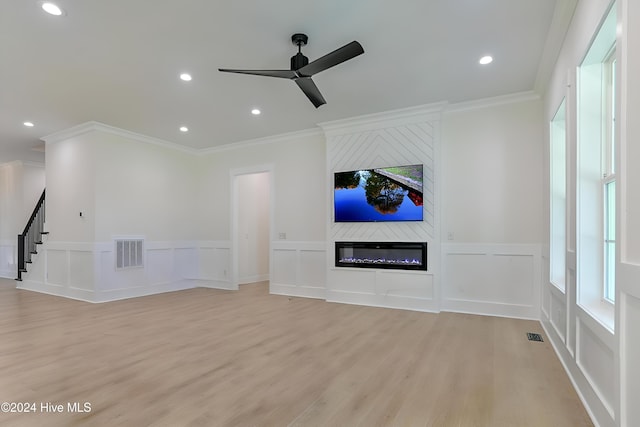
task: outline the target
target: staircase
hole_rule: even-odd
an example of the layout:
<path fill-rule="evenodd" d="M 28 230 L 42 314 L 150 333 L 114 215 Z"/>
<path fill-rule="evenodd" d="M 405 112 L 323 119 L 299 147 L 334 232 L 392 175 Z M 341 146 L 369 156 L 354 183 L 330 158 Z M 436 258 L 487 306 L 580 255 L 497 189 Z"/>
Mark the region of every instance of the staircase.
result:
<path fill-rule="evenodd" d="M 42 244 L 42 236 L 49 233 L 44 231 L 45 215 L 45 189 L 43 192 L 22 234 L 18 234 L 18 250 L 17 281 L 22 281 L 22 273 L 27 272 L 27 265 L 31 263 L 32 255 L 37 254 L 37 245 Z"/>

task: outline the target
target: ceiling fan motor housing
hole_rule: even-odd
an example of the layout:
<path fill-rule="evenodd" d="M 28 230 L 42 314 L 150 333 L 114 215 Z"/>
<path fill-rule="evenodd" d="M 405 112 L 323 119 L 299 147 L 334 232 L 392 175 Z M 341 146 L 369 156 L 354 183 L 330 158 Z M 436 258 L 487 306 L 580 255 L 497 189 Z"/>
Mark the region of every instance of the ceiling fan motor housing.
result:
<path fill-rule="evenodd" d="M 292 35 L 291 40 L 294 45 L 298 46 L 298 53 L 291 58 L 291 70 L 297 70 L 308 64 L 309 62 L 308 58 L 301 53 L 301 47 L 307 45 L 308 39 L 308 35 L 301 33 L 297 33 Z"/>
<path fill-rule="evenodd" d="M 299 51 L 297 54 L 291 57 L 291 70 L 297 70 L 308 64 L 309 62 L 308 58 L 301 53 Z"/>

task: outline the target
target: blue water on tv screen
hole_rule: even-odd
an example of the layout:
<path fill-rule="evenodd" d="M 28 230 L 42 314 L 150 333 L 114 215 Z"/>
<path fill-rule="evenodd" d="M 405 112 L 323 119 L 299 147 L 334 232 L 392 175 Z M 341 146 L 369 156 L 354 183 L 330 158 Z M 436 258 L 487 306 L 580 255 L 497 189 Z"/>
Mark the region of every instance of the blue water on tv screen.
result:
<path fill-rule="evenodd" d="M 372 222 L 395 221 L 423 221 L 422 165 L 411 165 L 398 167 L 342 172 L 335 173 L 334 188 L 334 213 L 336 222 Z"/>

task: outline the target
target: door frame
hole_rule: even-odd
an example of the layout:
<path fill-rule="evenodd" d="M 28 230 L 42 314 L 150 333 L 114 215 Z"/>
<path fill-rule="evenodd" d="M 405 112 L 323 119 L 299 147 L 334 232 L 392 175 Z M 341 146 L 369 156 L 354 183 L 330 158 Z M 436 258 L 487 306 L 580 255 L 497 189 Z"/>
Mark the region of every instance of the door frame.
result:
<path fill-rule="evenodd" d="M 239 256 L 238 252 L 239 244 L 239 233 L 238 224 L 239 208 L 238 204 L 240 195 L 238 188 L 238 178 L 241 176 L 262 173 L 268 173 L 269 187 L 269 246 L 268 250 L 269 260 L 269 270 L 268 275 L 271 279 L 273 257 L 274 223 L 274 198 L 275 190 L 274 167 L 273 163 L 233 169 L 230 170 L 230 192 L 231 196 L 230 211 L 230 220 L 231 248 L 230 252 L 231 256 L 231 288 L 235 290 L 239 290 Z"/>

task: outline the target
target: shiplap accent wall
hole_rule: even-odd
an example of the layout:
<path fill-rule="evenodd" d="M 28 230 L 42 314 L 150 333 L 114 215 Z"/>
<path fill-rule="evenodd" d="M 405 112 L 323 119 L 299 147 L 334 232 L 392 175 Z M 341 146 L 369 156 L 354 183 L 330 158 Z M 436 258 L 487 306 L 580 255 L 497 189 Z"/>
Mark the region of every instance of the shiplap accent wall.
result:
<path fill-rule="evenodd" d="M 330 301 L 427 311 L 438 311 L 438 274 L 439 264 L 438 185 L 440 126 L 442 105 L 434 105 L 321 124 L 327 139 L 327 235 L 326 250 L 327 276 L 326 299 Z M 334 223 L 333 200 L 333 176 L 335 172 L 422 163 L 424 176 L 423 195 L 424 222 Z M 334 267 L 334 243 L 340 240 L 353 241 L 419 241 L 428 243 L 428 272 L 414 272 Z"/>

